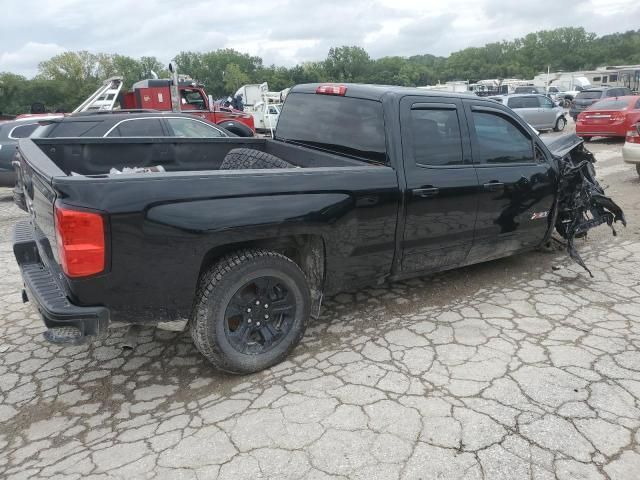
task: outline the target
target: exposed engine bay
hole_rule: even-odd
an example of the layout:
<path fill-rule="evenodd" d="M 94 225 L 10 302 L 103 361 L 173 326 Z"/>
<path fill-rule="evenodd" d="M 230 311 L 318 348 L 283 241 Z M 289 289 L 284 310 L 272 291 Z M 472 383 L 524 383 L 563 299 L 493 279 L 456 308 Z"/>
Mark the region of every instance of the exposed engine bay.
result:
<path fill-rule="evenodd" d="M 619 222 L 626 227 L 625 217 L 621 208 L 609 197 L 604 194 L 604 189 L 597 180 L 594 165 L 596 160 L 593 154 L 585 148 L 583 140 L 575 135 L 568 135 L 548 143 L 549 148 L 553 151 L 556 156 L 560 179 L 557 200 L 557 214 L 555 222 L 556 231 L 566 242 L 566 246 L 569 256 L 593 277 L 592 273 L 586 265 L 575 247 L 575 239 L 585 237 L 590 229 L 606 223 L 612 230 L 613 236 L 617 235 L 613 224 Z"/>

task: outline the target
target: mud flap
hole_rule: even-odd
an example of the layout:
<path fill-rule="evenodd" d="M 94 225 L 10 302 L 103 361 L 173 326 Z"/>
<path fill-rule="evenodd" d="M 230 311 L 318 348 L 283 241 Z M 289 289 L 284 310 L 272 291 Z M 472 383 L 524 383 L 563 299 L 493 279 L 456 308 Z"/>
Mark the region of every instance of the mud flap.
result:
<path fill-rule="evenodd" d="M 571 150 L 566 151 L 562 157 L 557 157 L 560 180 L 558 186 L 558 214 L 555 227 L 558 232 L 567 242 L 567 250 L 570 257 L 581 266 L 593 277 L 592 273 L 586 265 L 575 246 L 575 238 L 584 237 L 590 229 L 605 223 L 611 228 L 614 236 L 616 235 L 614 223 L 619 222 L 626 227 L 626 222 L 623 211 L 611 198 L 604 195 L 604 190 L 597 180 L 594 167 L 595 159 L 592 153 L 585 148 L 582 141 L 577 141 Z"/>

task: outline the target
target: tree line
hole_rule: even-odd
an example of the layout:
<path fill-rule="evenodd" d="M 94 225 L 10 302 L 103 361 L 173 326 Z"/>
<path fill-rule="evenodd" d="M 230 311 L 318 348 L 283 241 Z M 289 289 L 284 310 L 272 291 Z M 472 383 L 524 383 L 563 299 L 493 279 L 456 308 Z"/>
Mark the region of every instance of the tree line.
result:
<path fill-rule="evenodd" d="M 325 60 L 303 63 L 289 68 L 275 65 L 264 66 L 262 58 L 227 49 L 205 52 L 182 51 L 174 57 L 181 73 L 189 75 L 205 85 L 207 92 L 215 97 L 231 95 L 243 84 L 268 82 L 271 90 L 277 91 L 299 83 L 316 82 L 355 82 L 410 86 L 428 85 L 451 80 L 475 81 L 488 78 L 516 78 L 529 79 L 547 69 L 569 71 L 593 69 L 601 65 L 640 64 L 640 29 L 598 37 L 582 28 L 567 27 L 530 33 L 514 40 L 489 43 L 481 47 L 469 47 L 444 57 L 427 54 L 407 57 L 391 56 L 374 59 L 362 48 L 357 46 L 331 47 Z M 91 53 L 86 51 L 62 53 L 40 63 L 37 75 L 31 79 L 9 72 L 0 72 L 0 112 L 7 114 L 26 113 L 34 102 L 42 102 L 49 111 L 70 111 L 78 105 L 108 77 L 118 75 L 125 77 L 125 89 L 138 80 L 152 77 L 155 72 L 161 79 L 169 76 L 165 66 L 156 57 L 142 57 L 137 59 L 118 54 Z"/>

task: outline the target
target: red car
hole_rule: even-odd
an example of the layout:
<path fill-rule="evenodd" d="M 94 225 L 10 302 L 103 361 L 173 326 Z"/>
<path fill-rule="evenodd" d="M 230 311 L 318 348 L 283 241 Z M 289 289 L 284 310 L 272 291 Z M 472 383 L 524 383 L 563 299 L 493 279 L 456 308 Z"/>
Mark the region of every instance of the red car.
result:
<path fill-rule="evenodd" d="M 640 96 L 621 96 L 623 97 L 609 98 L 597 102 L 578 115 L 576 123 L 576 134 L 588 141 L 592 136 L 615 137 L 625 137 L 631 126 L 640 121 Z"/>

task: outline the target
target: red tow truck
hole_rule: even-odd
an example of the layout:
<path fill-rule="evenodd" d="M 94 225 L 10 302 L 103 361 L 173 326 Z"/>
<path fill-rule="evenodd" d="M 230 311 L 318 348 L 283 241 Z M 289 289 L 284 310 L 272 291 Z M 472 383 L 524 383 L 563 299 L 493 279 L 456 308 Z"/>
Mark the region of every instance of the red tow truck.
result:
<path fill-rule="evenodd" d="M 255 132 L 253 116 L 242 111 L 224 107 L 214 103 L 211 97 L 206 95 L 203 85 L 191 80 L 185 80 L 178 83 L 179 100 L 180 102 L 179 111 L 199 116 L 220 125 L 236 134 L 240 134 L 240 130 L 244 131 L 250 129 L 252 133 Z M 151 109 L 163 111 L 172 111 L 172 106 L 170 90 L 173 80 L 167 79 L 147 79 L 135 83 L 131 91 L 123 93 L 120 100 L 120 104 L 123 109 Z"/>
<path fill-rule="evenodd" d="M 91 111 L 113 110 L 118 102 L 121 109 L 132 110 L 145 110 L 174 111 L 191 114 L 204 118 L 223 127 L 239 136 L 245 137 L 254 135 L 255 129 L 253 116 L 242 111 L 220 105 L 214 102 L 211 96 L 206 94 L 203 85 L 191 79 L 175 75 L 173 79 L 147 79 L 139 81 L 133 84 L 131 91 L 121 92 L 123 81 L 123 77 L 112 77 L 104 81 L 103 85 L 85 100 L 73 113 Z M 177 80 L 177 92 L 174 86 Z M 174 97 L 172 102 L 172 89 L 174 93 Z"/>

